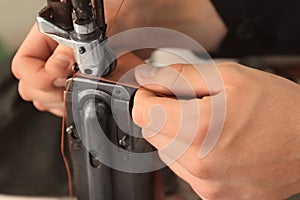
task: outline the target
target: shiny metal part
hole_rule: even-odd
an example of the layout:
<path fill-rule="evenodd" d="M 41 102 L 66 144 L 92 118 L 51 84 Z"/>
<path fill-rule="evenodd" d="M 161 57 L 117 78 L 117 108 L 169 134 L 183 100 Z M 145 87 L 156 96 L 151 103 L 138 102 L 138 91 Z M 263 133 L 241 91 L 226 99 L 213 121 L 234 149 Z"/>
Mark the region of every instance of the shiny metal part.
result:
<path fill-rule="evenodd" d="M 73 132 L 74 126 L 72 125 L 66 128 L 66 132 L 67 134 L 71 134 Z"/>
<path fill-rule="evenodd" d="M 123 148 L 125 148 L 128 144 L 127 145 L 128 136 L 126 135 L 121 139 L 119 141 L 119 145 Z"/>
<path fill-rule="evenodd" d="M 79 68 L 80 72 L 86 75 L 96 77 L 101 77 L 114 70 L 116 57 L 110 48 L 106 46 L 106 38 L 105 33 L 106 29 L 106 25 L 104 21 L 103 6 L 103 2 L 98 0 L 99 1 L 94 2 L 96 8 L 94 8 L 90 5 L 89 0 L 80 1 L 76 0 L 72 0 L 72 6 L 69 1 L 60 1 L 58 6 L 52 2 L 41 11 L 38 16 L 37 19 L 39 30 L 53 39 L 62 45 L 67 46 L 73 49 L 75 59 Z M 72 24 L 65 25 L 62 20 L 61 12 L 56 11 L 54 12 L 60 13 L 59 17 L 53 19 L 52 14 L 55 8 L 55 6 L 64 8 L 67 3 L 72 7 L 64 10 L 71 12 L 69 13 L 65 13 L 65 16 L 72 16 L 72 19 L 66 21 Z M 97 11 L 102 13 L 91 14 Z"/>
<path fill-rule="evenodd" d="M 95 30 L 95 25 L 92 21 L 91 23 L 83 25 L 80 25 L 75 23 L 73 24 L 74 26 L 74 31 L 78 34 L 82 34 L 84 35 L 93 33 Z"/>

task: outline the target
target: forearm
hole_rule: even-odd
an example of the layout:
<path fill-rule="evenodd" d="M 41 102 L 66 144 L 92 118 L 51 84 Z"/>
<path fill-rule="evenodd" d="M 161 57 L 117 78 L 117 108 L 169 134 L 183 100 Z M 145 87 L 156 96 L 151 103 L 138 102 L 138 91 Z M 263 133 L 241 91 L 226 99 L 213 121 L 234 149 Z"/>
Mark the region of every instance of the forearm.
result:
<path fill-rule="evenodd" d="M 160 27 L 167 28 L 178 31 L 187 35 L 198 41 L 207 51 L 211 52 L 216 51 L 227 32 L 227 28 L 226 27 L 210 0 L 191 0 L 187 1 L 179 0 L 152 0 L 151 2 L 146 0 L 129 0 L 124 2 L 124 4 L 114 24 L 111 24 L 110 18 L 108 15 L 108 25 L 112 25 L 112 30 L 109 34 L 114 34 L 134 28 L 143 27 Z M 118 5 L 115 4 L 111 7 L 107 7 L 107 14 L 112 14 Z"/>
<path fill-rule="evenodd" d="M 207 51 L 212 52 L 216 51 L 219 47 L 220 44 L 227 33 L 227 28 L 225 24 L 216 10 L 212 4 L 210 0 L 192 0 L 188 2 L 179 0 L 169 0 L 168 3 L 172 10 L 173 11 L 169 11 L 166 7 L 167 14 L 169 12 L 173 12 L 173 15 L 166 14 L 159 18 L 152 17 L 156 19 L 153 23 L 153 25 L 160 26 L 176 30 L 185 34 L 191 37 L 201 44 Z"/>
<path fill-rule="evenodd" d="M 183 27 L 187 34 L 197 40 L 206 50 L 210 52 L 214 52 L 218 50 L 222 41 L 225 37 L 228 31 L 226 26 L 223 20 L 213 5 L 210 0 L 194 0 L 194 3 L 186 3 L 184 11 L 187 21 L 191 21 L 191 25 L 188 27 Z"/>
<path fill-rule="evenodd" d="M 243 57 L 253 55 L 287 54 L 292 55 L 300 53 L 300 39 L 299 35 L 300 31 L 300 22 L 299 13 L 300 5 L 298 0 L 289 0 L 288 3 L 283 1 L 277 0 L 254 1 L 248 0 L 211 0 L 214 6 L 228 28 L 228 32 L 222 43 L 217 56 L 226 57 Z"/>

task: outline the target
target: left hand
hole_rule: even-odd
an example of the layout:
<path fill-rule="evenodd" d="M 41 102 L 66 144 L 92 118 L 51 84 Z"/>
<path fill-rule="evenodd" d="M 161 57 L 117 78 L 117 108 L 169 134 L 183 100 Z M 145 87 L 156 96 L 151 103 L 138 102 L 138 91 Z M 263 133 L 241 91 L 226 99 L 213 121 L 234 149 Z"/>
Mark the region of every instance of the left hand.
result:
<path fill-rule="evenodd" d="M 66 79 L 72 71 L 72 66 L 75 62 L 72 49 L 58 44 L 53 40 L 39 31 L 35 23 L 28 35 L 17 52 L 12 63 L 12 71 L 16 78 L 19 79 L 19 84 L 18 88 L 20 96 L 26 101 L 31 101 L 38 110 L 43 111 L 48 111 L 58 116 L 63 116 L 64 112 L 63 93 Z"/>
<path fill-rule="evenodd" d="M 224 63 L 216 65 L 225 87 L 216 86 L 209 92 L 204 80 L 195 70 L 192 65 L 175 65 L 155 70 L 148 67 L 141 67 L 136 69 L 136 79 L 144 88 L 138 90 L 135 96 L 133 111 L 133 119 L 142 129 L 145 137 L 152 135 L 146 139 L 159 150 L 171 143 L 178 131 L 182 117 L 180 110 L 180 103 L 188 104 L 196 101 L 199 108 L 200 118 L 195 137 L 192 143 L 182 156 L 169 166 L 178 175 L 190 184 L 197 194 L 204 199 L 279 199 L 285 199 L 300 191 L 300 113 L 299 109 L 300 95 L 300 86 L 285 79 L 268 73 L 242 66 L 235 63 Z M 218 142 L 207 156 L 201 159 L 199 157 L 200 148 L 212 119 L 211 100 L 217 98 L 221 94 L 226 94 L 226 116 L 223 128 Z M 178 71 L 190 84 L 198 98 L 194 99 L 176 99 L 171 97 L 172 93 L 167 87 L 175 89 L 177 94 L 186 98 L 189 94 L 182 87 L 179 76 L 170 73 L 170 69 Z M 160 156 L 164 160 L 175 152 L 169 151 Z M 188 138 L 189 130 L 181 130 Z M 193 116 L 188 113 L 184 114 L 193 121 Z M 163 124 L 162 128 L 157 127 L 155 123 Z M 164 115 L 167 119 L 163 122 L 160 122 Z M 181 138 L 184 144 L 185 138 Z M 154 109 L 159 106 L 159 110 Z"/>
<path fill-rule="evenodd" d="M 49 37 L 38 30 L 37 24 L 34 25 L 26 38 L 18 50 L 12 62 L 12 71 L 16 78 L 19 79 L 19 86 L 18 88 L 20 96 L 26 101 L 32 102 L 37 109 L 41 111 L 47 111 L 55 115 L 62 117 L 64 114 L 64 92 L 66 79 L 72 72 L 72 67 L 75 62 L 72 49 L 66 46 L 60 45 Z M 135 66 L 143 62 L 132 54 L 128 54 L 125 56 L 118 59 L 118 67 L 111 75 L 117 76 L 117 77 L 124 73 L 129 69 L 128 65 Z"/>

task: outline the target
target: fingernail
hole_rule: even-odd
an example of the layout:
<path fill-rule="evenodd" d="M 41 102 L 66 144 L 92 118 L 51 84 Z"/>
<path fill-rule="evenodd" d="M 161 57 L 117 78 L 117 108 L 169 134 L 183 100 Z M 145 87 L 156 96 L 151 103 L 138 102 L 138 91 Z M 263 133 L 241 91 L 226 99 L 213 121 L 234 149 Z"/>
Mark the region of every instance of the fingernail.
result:
<path fill-rule="evenodd" d="M 154 67 L 150 65 L 144 65 L 137 68 L 137 70 L 138 75 L 139 75 L 143 78 L 150 78 L 154 77 L 158 69 L 156 68 L 158 67 Z"/>
<path fill-rule="evenodd" d="M 50 62 L 55 65 L 59 67 L 66 67 L 70 66 L 71 62 L 69 57 L 65 55 L 61 54 L 56 54 L 58 55 L 55 55 L 53 59 L 52 58 Z"/>

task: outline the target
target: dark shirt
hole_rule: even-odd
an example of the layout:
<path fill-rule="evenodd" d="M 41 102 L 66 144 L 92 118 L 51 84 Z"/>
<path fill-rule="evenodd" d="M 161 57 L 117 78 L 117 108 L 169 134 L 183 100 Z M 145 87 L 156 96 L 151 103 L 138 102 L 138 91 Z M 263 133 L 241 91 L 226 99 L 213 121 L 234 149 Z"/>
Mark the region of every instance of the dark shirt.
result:
<path fill-rule="evenodd" d="M 47 196 L 64 196 L 68 195 L 66 171 L 60 154 L 60 149 L 61 119 L 45 112 L 40 112 L 33 107 L 32 103 L 23 101 L 18 94 L 18 82 L 11 73 L 10 63 L 11 65 L 10 57 L 0 64 L 0 141 L 0 194 Z"/>
<path fill-rule="evenodd" d="M 289 0 L 285 1 L 279 0 L 212 0 L 213 4 L 224 21 L 229 30 L 227 35 L 222 44 L 218 55 L 228 57 L 242 57 L 252 55 L 279 54 L 300 54 L 300 0 Z"/>

